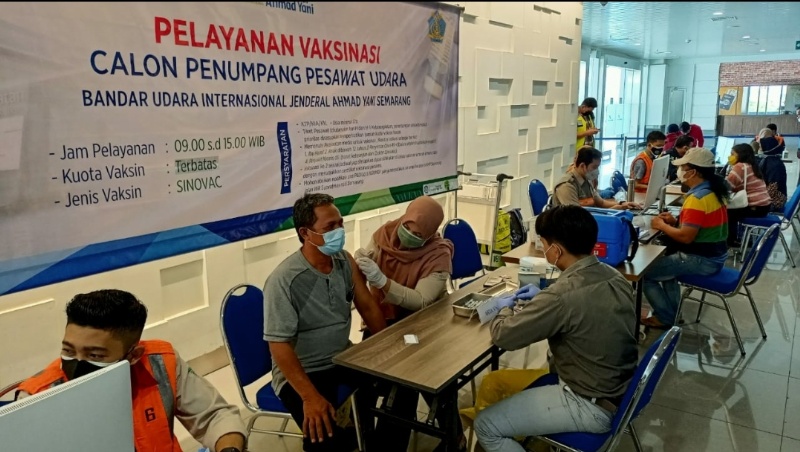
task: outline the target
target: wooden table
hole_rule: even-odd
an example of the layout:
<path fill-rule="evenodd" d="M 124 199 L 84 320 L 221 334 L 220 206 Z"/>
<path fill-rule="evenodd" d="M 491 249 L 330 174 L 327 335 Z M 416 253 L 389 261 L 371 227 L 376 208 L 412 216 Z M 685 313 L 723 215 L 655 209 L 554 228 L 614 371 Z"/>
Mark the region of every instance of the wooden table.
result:
<path fill-rule="evenodd" d="M 517 268 L 502 267 L 371 337 L 367 340 L 351 347 L 333 358 L 334 363 L 358 373 L 358 378 L 406 388 L 411 388 L 433 396 L 434 402 L 426 422 L 404 419 L 390 413 L 392 406 L 377 407 L 359 403 L 358 410 L 366 450 L 374 450 L 381 445 L 367 444 L 369 432 L 374 429 L 373 415 L 446 440 L 447 450 L 456 450 L 459 439 L 457 426 L 460 422 L 457 403 L 458 390 L 473 379 L 481 371 L 490 365 L 495 371 L 498 367 L 501 350 L 492 344 L 488 324 L 480 325 L 477 315 L 472 319 L 453 315 L 452 302 L 469 293 L 484 290 L 483 282 L 491 276 L 507 275 L 516 282 Z M 446 425 L 435 427 L 434 420 L 437 410 L 446 412 Z M 403 338 L 405 334 L 415 334 L 419 340 L 419 345 L 406 345 Z M 374 400 L 374 394 L 355 398 L 359 400 Z"/>
<path fill-rule="evenodd" d="M 625 261 L 616 267 L 619 272 L 629 281 L 632 282 L 636 290 L 636 317 L 635 322 L 636 327 L 635 331 L 638 331 L 640 323 L 640 316 L 643 298 L 643 284 L 642 279 L 644 274 L 657 258 L 664 254 L 666 250 L 665 246 L 650 244 L 640 244 L 636 254 L 631 262 Z M 501 256 L 501 260 L 506 263 L 518 264 L 521 258 L 527 256 L 540 257 L 544 257 L 543 251 L 535 248 L 535 243 L 526 243 Z"/>

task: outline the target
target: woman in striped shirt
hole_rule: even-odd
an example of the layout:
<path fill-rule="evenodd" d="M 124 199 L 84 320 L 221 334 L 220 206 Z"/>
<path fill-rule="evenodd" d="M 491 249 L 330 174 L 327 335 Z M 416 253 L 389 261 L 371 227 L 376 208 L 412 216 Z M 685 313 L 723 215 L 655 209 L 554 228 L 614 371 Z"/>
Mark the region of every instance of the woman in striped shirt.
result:
<path fill-rule="evenodd" d="M 733 193 L 746 189 L 748 204 L 745 208 L 728 210 L 728 234 L 727 243 L 729 247 L 740 247 L 738 232 L 738 222 L 744 218 L 765 216 L 770 212 L 771 198 L 769 194 L 760 169 L 756 163 L 754 149 L 747 142 L 733 146 L 728 162 L 731 167 L 727 180 Z"/>

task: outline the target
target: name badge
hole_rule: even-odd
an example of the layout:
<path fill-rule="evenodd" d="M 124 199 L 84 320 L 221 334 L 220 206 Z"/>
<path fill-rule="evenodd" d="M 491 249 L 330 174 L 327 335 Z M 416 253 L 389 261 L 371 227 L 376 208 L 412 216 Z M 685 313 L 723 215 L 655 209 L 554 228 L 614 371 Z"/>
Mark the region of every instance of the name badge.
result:
<path fill-rule="evenodd" d="M 491 298 L 478 306 L 476 310 L 478 314 L 480 322 L 482 325 L 492 320 L 499 312 L 503 308 L 500 306 L 498 306 L 496 298 Z"/>

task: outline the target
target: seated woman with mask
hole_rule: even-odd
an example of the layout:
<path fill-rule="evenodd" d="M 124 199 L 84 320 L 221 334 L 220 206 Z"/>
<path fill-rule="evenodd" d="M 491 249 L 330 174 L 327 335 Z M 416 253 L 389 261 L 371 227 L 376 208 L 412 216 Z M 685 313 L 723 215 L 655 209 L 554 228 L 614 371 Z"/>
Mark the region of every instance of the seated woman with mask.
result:
<path fill-rule="evenodd" d="M 752 147 L 746 143 L 741 143 L 733 146 L 728 160 L 731 170 L 726 178 L 733 193 L 745 190 L 748 203 L 746 207 L 734 209 L 728 208 L 728 237 L 727 242 L 729 247 L 740 247 L 738 232 L 738 224 L 741 219 L 755 217 L 764 217 L 769 214 L 771 206 L 771 199 L 758 164 Z"/>
<path fill-rule="evenodd" d="M 440 204 L 430 196 L 420 196 L 409 204 L 404 215 L 398 219 L 386 223 L 375 232 L 367 249 L 358 249 L 355 254 L 357 264 L 368 280 L 373 297 L 379 304 L 389 326 L 441 298 L 446 292 L 447 279 L 452 270 L 453 243 L 440 236 L 437 231 L 444 218 L 444 212 Z M 398 426 L 394 427 L 385 422 L 379 421 L 376 428 L 376 437 L 381 438 L 384 451 L 399 452 L 408 450 L 410 429 Z M 392 411 L 395 415 L 405 418 L 411 418 L 416 414 L 418 395 L 415 391 L 400 388 L 395 396 Z M 365 331 L 364 339 L 370 335 Z"/>
<path fill-rule="evenodd" d="M 452 268 L 453 243 L 442 238 L 437 231 L 444 218 L 444 213 L 440 204 L 431 197 L 421 196 L 410 203 L 404 215 L 399 219 L 387 222 L 373 234 L 371 242 L 367 248 L 357 250 L 355 256 L 357 264 L 368 280 L 373 297 L 378 301 L 389 325 L 426 306 L 440 298 L 446 291 L 446 282 Z"/>

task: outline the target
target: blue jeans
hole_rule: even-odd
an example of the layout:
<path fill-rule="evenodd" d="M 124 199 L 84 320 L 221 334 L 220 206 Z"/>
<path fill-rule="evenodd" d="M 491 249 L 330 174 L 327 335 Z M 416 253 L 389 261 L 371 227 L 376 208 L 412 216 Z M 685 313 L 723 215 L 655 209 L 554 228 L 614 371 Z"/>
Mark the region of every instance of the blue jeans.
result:
<path fill-rule="evenodd" d="M 479 443 L 488 452 L 521 452 L 525 450 L 513 437 L 535 436 L 565 432 L 576 432 L 603 433 L 610 430 L 613 415 L 604 409 L 579 395 L 574 394 L 567 385 L 560 380 L 557 384 L 527 389 L 511 397 L 501 401 L 481 411 L 475 420 L 474 427 Z"/>
<path fill-rule="evenodd" d="M 725 257 L 715 258 L 709 258 L 681 252 L 677 252 L 671 255 L 658 258 L 647 271 L 644 276 L 643 292 L 653 309 L 655 317 L 663 324 L 672 325 L 676 320 L 678 304 L 680 300 L 680 288 L 676 277 L 683 275 L 710 275 L 718 273 L 723 267 Z"/>

